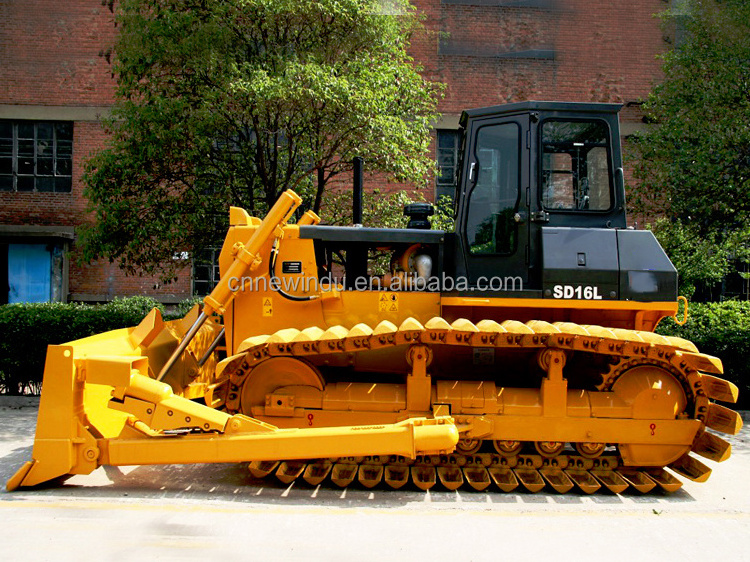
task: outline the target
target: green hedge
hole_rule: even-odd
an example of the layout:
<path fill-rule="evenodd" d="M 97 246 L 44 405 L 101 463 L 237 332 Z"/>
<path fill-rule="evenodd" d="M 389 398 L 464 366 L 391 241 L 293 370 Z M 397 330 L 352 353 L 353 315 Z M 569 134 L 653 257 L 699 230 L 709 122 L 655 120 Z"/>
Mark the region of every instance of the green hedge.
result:
<path fill-rule="evenodd" d="M 18 394 L 39 392 L 43 373 L 47 344 L 58 344 L 115 329 L 137 325 L 154 306 L 164 313 L 164 306 L 149 297 L 134 297 L 123 299 L 118 299 L 103 305 L 68 304 L 58 303 L 0 305 L 0 393 Z M 192 306 L 192 301 L 187 301 L 171 314 L 165 315 L 165 319 L 180 317 Z"/>
<path fill-rule="evenodd" d="M 134 297 L 126 299 L 119 299 L 104 305 L 63 304 L 59 303 L 2 305 L 0 312 L 0 392 L 14 394 L 39 392 L 47 345 L 61 343 L 114 329 L 136 325 L 154 306 L 164 312 L 163 306 L 155 300 L 145 297 Z M 724 362 L 725 378 L 735 383 L 740 389 L 740 401 L 736 407 L 750 408 L 750 302 L 727 301 L 722 303 L 690 304 L 690 318 L 685 326 L 677 326 L 672 319 L 664 319 L 657 329 L 657 333 L 679 336 L 693 341 L 701 352 L 719 357 Z M 182 317 L 200 299 L 190 299 L 180 304 L 171 314 L 165 314 L 165 319 Z"/>
<path fill-rule="evenodd" d="M 661 322 L 656 331 L 661 334 L 678 336 L 692 341 L 698 348 L 700 352 L 718 357 L 723 361 L 725 373 L 723 377 L 737 385 L 740 390 L 740 400 L 733 408 L 746 409 L 750 408 L 750 301 L 726 301 L 719 303 L 691 303 L 689 307 L 689 320 L 684 326 L 679 326 L 671 319 L 666 319 Z"/>

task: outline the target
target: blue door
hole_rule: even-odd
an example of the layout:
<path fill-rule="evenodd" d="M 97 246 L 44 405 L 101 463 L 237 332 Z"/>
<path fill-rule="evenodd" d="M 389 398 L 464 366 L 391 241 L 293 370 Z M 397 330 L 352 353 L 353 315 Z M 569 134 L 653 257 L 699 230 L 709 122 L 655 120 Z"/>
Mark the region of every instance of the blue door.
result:
<path fill-rule="evenodd" d="M 47 244 L 8 244 L 8 282 L 9 286 L 8 303 L 37 302 L 49 302 L 51 297 L 51 255 Z"/>

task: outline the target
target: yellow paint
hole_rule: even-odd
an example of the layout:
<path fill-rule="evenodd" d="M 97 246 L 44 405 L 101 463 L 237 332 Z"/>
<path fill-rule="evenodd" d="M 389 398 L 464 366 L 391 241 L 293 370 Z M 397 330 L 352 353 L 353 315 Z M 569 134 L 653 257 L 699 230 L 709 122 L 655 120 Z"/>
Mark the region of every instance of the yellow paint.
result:
<path fill-rule="evenodd" d="M 649 302 L 602 300 L 591 300 L 539 299 L 513 298 L 441 297 L 441 305 L 447 307 L 465 307 L 516 308 L 533 308 L 610 310 L 624 310 L 668 312 L 673 315 L 677 308 L 677 302 Z"/>

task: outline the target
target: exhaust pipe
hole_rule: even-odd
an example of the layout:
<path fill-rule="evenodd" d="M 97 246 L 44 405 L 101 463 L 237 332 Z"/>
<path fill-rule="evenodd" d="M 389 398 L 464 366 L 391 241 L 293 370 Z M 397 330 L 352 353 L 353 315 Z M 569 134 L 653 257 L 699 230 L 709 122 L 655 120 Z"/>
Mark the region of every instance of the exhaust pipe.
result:
<path fill-rule="evenodd" d="M 363 222 L 362 216 L 363 212 L 363 158 L 359 157 L 353 157 L 353 224 L 356 226 L 362 226 Z"/>

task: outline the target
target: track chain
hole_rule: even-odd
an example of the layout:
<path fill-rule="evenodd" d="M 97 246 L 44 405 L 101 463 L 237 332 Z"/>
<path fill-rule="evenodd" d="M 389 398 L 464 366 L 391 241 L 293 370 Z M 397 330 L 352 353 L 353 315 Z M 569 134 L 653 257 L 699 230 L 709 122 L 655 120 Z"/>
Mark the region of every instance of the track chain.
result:
<path fill-rule="evenodd" d="M 538 350 L 546 348 L 606 355 L 611 366 L 598 389 L 607 390 L 631 366 L 645 363 L 658 365 L 673 374 L 684 388 L 689 405 L 687 415 L 718 431 L 735 434 L 742 425 L 737 413 L 714 403 L 710 399 L 736 402 L 737 388 L 730 383 L 714 376 L 724 371 L 719 359 L 703 354 L 689 341 L 644 331 L 617 329 L 563 322 L 531 321 L 527 322 L 483 320 L 475 324 L 465 318 L 449 323 L 437 316 L 424 324 L 410 317 L 397 326 L 385 320 L 373 328 L 361 322 L 350 329 L 336 325 L 326 330 L 315 327 L 299 330 L 290 328 L 268 335 L 253 336 L 243 341 L 235 354 L 220 362 L 216 379 L 226 386 L 223 406 L 230 412 L 239 411 L 239 389 L 254 366 L 273 356 L 309 357 L 326 354 L 348 354 L 394 346 L 439 345 Z M 613 457 L 602 457 L 610 468 L 587 467 L 592 460 L 574 456 L 563 456 L 531 462 L 540 466 L 505 466 L 510 460 L 498 455 L 449 455 L 444 462 L 425 462 L 424 458 L 408 463 L 331 462 L 334 483 L 357 480 L 361 483 L 384 480 L 393 488 L 404 485 L 403 467 L 408 467 L 409 478 L 418 488 L 427 489 L 439 481 L 448 488 L 461 486 L 465 482 L 474 489 L 485 489 L 493 484 L 508 491 L 520 485 L 531 491 L 537 491 L 547 485 L 561 492 L 576 487 L 588 493 L 604 488 L 616 492 L 632 487 L 643 492 L 658 487 L 671 492 L 680 487 L 680 482 L 662 468 L 637 469 L 625 468 Z M 729 456 L 727 443 L 707 432 L 700 431 L 692 451 L 713 460 L 723 460 Z M 325 464 L 300 462 L 277 463 L 273 469 L 283 481 L 306 475 L 311 483 L 317 480 L 308 473 L 324 471 Z M 694 480 L 704 480 L 711 471 L 691 456 L 687 455 L 669 466 L 678 473 Z M 528 458 L 543 458 L 536 455 L 519 455 L 518 460 L 527 463 Z M 255 464 L 250 467 L 257 476 L 264 472 Z M 574 469 L 553 464 L 570 463 L 574 458 Z M 479 466 L 471 459 L 490 457 Z M 392 477 L 376 476 L 379 472 L 390 473 Z M 383 467 L 383 471 L 366 467 Z M 372 472 L 374 477 L 360 476 Z M 586 465 L 580 468 L 575 463 Z"/>
<path fill-rule="evenodd" d="M 329 482 L 341 488 L 354 484 L 369 489 L 379 486 L 398 490 L 409 485 L 425 491 L 436 487 L 453 491 L 460 488 L 478 491 L 500 491 L 504 492 L 523 491 L 535 493 L 547 488 L 563 494 L 576 490 L 586 494 L 601 492 L 622 493 L 629 489 L 643 494 L 657 489 L 672 493 L 682 487 L 682 482 L 670 473 L 661 468 L 637 469 L 623 467 L 618 456 L 611 454 L 594 459 L 564 454 L 552 459 L 523 454 L 511 457 L 481 453 L 473 455 L 418 456 L 415 460 L 399 457 L 354 457 L 305 461 L 258 461 L 250 463 L 249 470 L 255 478 L 274 476 L 285 485 L 300 480 L 312 486 L 324 485 Z"/>

